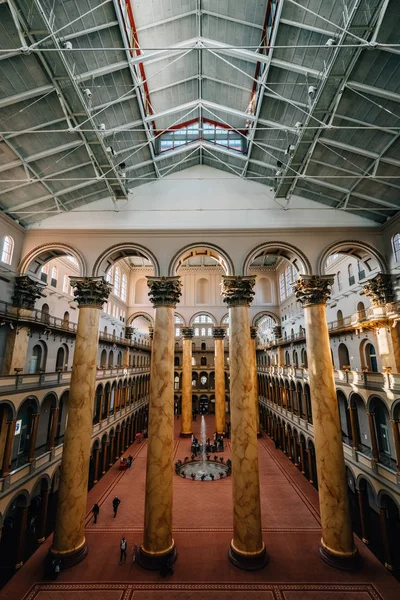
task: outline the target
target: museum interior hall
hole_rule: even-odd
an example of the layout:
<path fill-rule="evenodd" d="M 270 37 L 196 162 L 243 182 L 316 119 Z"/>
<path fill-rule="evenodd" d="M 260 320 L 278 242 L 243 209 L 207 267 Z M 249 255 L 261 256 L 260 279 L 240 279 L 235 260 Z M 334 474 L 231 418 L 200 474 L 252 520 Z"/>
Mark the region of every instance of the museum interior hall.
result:
<path fill-rule="evenodd" d="M 399 600 L 400 587 L 400 0 L 0 0 L 0 600 Z"/>

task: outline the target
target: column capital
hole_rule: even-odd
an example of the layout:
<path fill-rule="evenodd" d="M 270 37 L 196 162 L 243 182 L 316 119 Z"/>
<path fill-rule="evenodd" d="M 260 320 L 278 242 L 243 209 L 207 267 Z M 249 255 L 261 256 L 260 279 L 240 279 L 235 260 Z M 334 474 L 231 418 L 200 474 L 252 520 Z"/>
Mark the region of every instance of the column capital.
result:
<path fill-rule="evenodd" d="M 182 284 L 179 276 L 163 277 L 146 276 L 149 289 L 149 294 L 150 300 L 154 307 L 166 306 L 175 308 L 182 294 L 181 290 Z"/>
<path fill-rule="evenodd" d="M 130 339 L 132 336 L 134 332 L 134 328 L 130 326 L 126 326 L 125 329 L 125 338 Z"/>
<path fill-rule="evenodd" d="M 255 339 L 257 338 L 258 328 L 257 326 L 251 326 L 250 329 L 250 333 L 251 339 Z"/>
<path fill-rule="evenodd" d="M 331 287 L 334 281 L 334 276 L 330 275 L 306 275 L 302 274 L 293 285 L 293 288 L 297 299 L 301 304 L 303 308 L 316 305 L 325 305 L 331 294 Z"/>
<path fill-rule="evenodd" d="M 277 339 L 282 337 L 282 327 L 279 325 L 275 326 L 274 326 L 272 330 L 275 338 Z"/>
<path fill-rule="evenodd" d="M 153 340 L 154 334 L 154 327 L 149 326 L 149 336 L 150 340 Z"/>
<path fill-rule="evenodd" d="M 191 327 L 182 327 L 181 329 L 182 337 L 185 339 L 192 339 L 194 335 L 194 329 Z"/>
<path fill-rule="evenodd" d="M 15 278 L 14 294 L 12 297 L 13 306 L 17 308 L 23 308 L 33 310 L 36 299 L 45 296 L 42 292 L 46 286 L 42 283 L 34 280 L 26 274 Z"/>
<path fill-rule="evenodd" d="M 213 335 L 214 339 L 224 339 L 226 335 L 226 329 L 222 327 L 217 327 L 213 328 Z"/>
<path fill-rule="evenodd" d="M 223 300 L 229 307 L 242 306 L 249 306 L 253 299 L 254 294 L 255 276 L 222 276 L 222 292 Z"/>
<path fill-rule="evenodd" d="M 366 282 L 363 286 L 364 291 L 366 296 L 370 298 L 372 305 L 376 307 L 384 305 L 393 301 L 394 297 L 391 276 L 389 273 L 378 273 L 377 275 Z"/>
<path fill-rule="evenodd" d="M 103 277 L 70 277 L 70 283 L 73 288 L 74 286 L 74 296 L 80 308 L 85 307 L 89 307 L 101 309 L 104 303 L 107 299 L 112 289 L 112 285 L 106 282 Z"/>

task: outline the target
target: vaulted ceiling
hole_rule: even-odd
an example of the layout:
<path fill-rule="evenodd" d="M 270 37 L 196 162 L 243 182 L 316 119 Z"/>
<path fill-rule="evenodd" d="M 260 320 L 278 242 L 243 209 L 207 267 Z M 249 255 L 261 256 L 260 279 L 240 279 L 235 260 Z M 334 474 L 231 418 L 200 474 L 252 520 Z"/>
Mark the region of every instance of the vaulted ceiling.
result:
<path fill-rule="evenodd" d="M 290 196 L 294 194 L 383 223 L 400 209 L 400 4 L 395 0 L 207 0 L 0 0 L 0 208 L 26 226 L 52 215 L 68 211 L 105 197 L 124 199 L 137 186 L 197 164 L 205 164 L 273 188 L 277 202 L 290 210 Z"/>

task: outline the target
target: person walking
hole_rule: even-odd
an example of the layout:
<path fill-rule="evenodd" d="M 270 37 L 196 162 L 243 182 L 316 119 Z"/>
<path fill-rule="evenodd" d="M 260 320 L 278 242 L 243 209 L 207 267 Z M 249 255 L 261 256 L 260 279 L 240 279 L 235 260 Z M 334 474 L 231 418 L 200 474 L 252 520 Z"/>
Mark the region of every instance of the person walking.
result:
<path fill-rule="evenodd" d="M 126 562 L 126 558 L 127 542 L 125 537 L 122 537 L 120 544 L 120 559 L 119 564 L 122 564 L 122 562 Z"/>
<path fill-rule="evenodd" d="M 116 517 L 119 505 L 121 501 L 120 500 L 117 496 L 113 499 L 112 504 L 113 504 L 114 518 Z"/>
<path fill-rule="evenodd" d="M 92 511 L 94 519 L 94 524 L 98 523 L 97 522 L 97 520 L 99 513 L 99 505 L 96 503 L 95 503 L 92 509 Z"/>

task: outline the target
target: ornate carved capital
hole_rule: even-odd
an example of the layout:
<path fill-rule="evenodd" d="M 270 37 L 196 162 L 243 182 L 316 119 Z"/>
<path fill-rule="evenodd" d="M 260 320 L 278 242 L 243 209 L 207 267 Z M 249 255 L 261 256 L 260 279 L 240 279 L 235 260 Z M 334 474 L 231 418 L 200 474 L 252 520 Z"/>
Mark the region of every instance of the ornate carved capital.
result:
<path fill-rule="evenodd" d="M 181 290 L 182 284 L 179 276 L 165 277 L 161 277 L 147 276 L 148 287 L 150 288 L 149 297 L 154 307 L 167 306 L 175 308 L 182 293 Z"/>
<path fill-rule="evenodd" d="M 226 334 L 226 332 L 225 328 L 217 327 L 215 328 L 213 328 L 213 337 L 216 339 L 224 339 Z"/>
<path fill-rule="evenodd" d="M 154 334 L 154 328 L 150 326 L 149 327 L 149 336 L 150 340 L 153 340 Z"/>
<path fill-rule="evenodd" d="M 275 326 L 274 326 L 272 330 L 275 338 L 278 339 L 282 337 L 282 327 L 279 325 Z"/>
<path fill-rule="evenodd" d="M 255 276 L 223 276 L 221 285 L 222 289 L 223 300 L 229 307 L 242 306 L 248 306 L 251 304 L 254 294 Z"/>
<path fill-rule="evenodd" d="M 45 295 L 42 292 L 46 285 L 32 279 L 26 275 L 15 277 L 14 295 L 12 297 L 13 306 L 17 308 L 21 308 L 33 310 L 35 306 L 35 300 Z"/>
<path fill-rule="evenodd" d="M 394 297 L 392 284 L 391 275 L 387 273 L 378 273 L 376 276 L 366 282 L 363 286 L 366 296 L 370 298 L 372 305 L 376 307 L 384 305 L 393 301 Z"/>
<path fill-rule="evenodd" d="M 257 337 L 258 329 L 259 328 L 255 326 L 251 326 L 250 329 L 250 333 L 251 339 L 256 339 Z"/>
<path fill-rule="evenodd" d="M 330 296 L 331 292 L 331 287 L 334 281 L 334 276 L 328 275 L 324 275 L 320 276 L 316 275 L 300 275 L 296 282 L 292 285 L 297 299 L 299 300 L 303 308 L 315 305 L 325 304 Z"/>
<path fill-rule="evenodd" d="M 126 326 L 125 329 L 125 338 L 130 339 L 132 336 L 134 332 L 134 328 L 130 326 Z"/>
<path fill-rule="evenodd" d="M 192 339 L 194 335 L 194 329 L 191 327 L 184 327 L 181 329 L 182 337 L 185 339 Z"/>
<path fill-rule="evenodd" d="M 112 289 L 112 285 L 106 282 L 103 277 L 70 277 L 70 282 L 74 289 L 74 296 L 80 308 L 85 307 L 91 307 L 101 309 L 104 303 L 107 299 Z"/>

